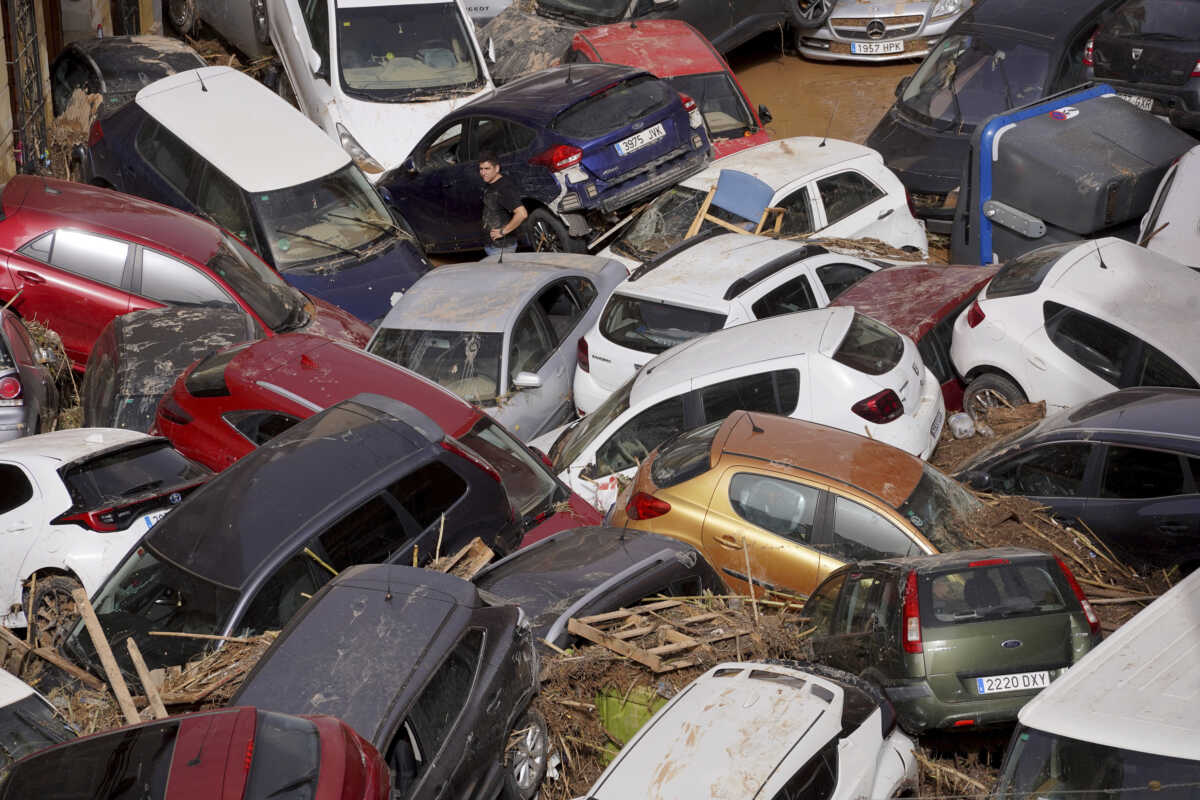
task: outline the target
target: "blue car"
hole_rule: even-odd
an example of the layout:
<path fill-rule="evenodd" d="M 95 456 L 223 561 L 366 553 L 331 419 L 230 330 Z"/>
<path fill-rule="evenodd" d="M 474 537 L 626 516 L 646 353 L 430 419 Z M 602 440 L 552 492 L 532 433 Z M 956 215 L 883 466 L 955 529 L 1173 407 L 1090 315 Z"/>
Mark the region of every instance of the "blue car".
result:
<path fill-rule="evenodd" d="M 439 252 L 478 249 L 488 242 L 482 222 L 484 185 L 477 170 L 479 155 L 490 151 L 500 159 L 501 173 L 517 184 L 529 216 L 521 235 L 530 249 L 583 251 L 585 236 L 603 230 L 620 210 L 647 198 L 703 169 L 712 157 L 710 144 L 696 102 L 644 70 L 611 64 L 571 64 L 548 69 L 519 79 L 457 108 L 429 131 L 404 163 L 384 175 L 378 185 L 386 200 L 410 222 L 425 249 Z"/>
<path fill-rule="evenodd" d="M 402 219 L 394 217 L 352 158 L 317 127 L 279 97 L 246 75 L 225 67 L 210 67 L 178 73 L 145 86 L 124 108 L 93 125 L 87 144 L 78 146 L 72 154 L 73 170 L 80 180 L 157 201 L 205 217 L 239 237 L 297 289 L 343 308 L 368 324 L 380 320 L 398 297 L 432 266 Z"/>

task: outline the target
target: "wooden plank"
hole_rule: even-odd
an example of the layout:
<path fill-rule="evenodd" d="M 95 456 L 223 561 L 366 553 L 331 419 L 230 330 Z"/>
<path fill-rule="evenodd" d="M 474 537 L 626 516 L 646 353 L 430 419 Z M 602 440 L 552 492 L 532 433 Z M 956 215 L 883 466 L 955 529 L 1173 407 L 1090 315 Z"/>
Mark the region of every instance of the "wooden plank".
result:
<path fill-rule="evenodd" d="M 26 653 L 30 652 L 32 648 L 24 641 L 11 632 L 8 628 L 0 627 L 0 639 L 2 639 L 12 648 L 19 652 L 22 656 Z"/>
<path fill-rule="evenodd" d="M 85 591 L 81 588 L 72 591 L 72 596 L 83 619 L 110 685 L 127 722 L 133 724 L 140 722 L 140 716 L 133 702 L 126 684 L 110 648 L 102 627 L 92 607 Z"/>
<path fill-rule="evenodd" d="M 706 636 L 692 640 L 688 643 L 680 642 L 653 648 L 649 648 L 646 652 L 650 654 L 659 656 L 683 651 L 698 646 L 716 642 L 742 635 L 747 635 L 751 633 L 751 629 L 745 628 Z"/>
<path fill-rule="evenodd" d="M 469 580 L 493 559 L 495 555 L 494 551 L 483 542 L 479 537 L 476 537 L 454 554 L 436 559 L 427 566 L 431 570 L 455 575 Z"/>
<path fill-rule="evenodd" d="M 640 648 L 633 646 L 575 618 L 571 618 L 568 622 L 568 631 L 607 648 L 612 651 L 644 665 L 656 672 L 661 671 L 662 663 L 661 658 L 649 654 Z"/>
<path fill-rule="evenodd" d="M 611 635 L 618 639 L 627 640 L 631 638 L 636 638 L 645 635 L 654 631 L 657 626 L 653 625 L 645 625 L 645 626 L 620 630 L 614 631 Z"/>
<path fill-rule="evenodd" d="M 93 675 L 64 658 L 51 648 L 36 648 L 30 652 L 55 666 L 77 679 L 90 688 L 97 690 L 105 689 L 105 683 Z"/>
<path fill-rule="evenodd" d="M 636 609 L 621 609 L 578 619 L 582 622 L 589 625 L 599 622 L 604 622 L 616 619 L 622 619 L 643 612 L 655 611 L 682 605 L 681 601 L 677 599 L 669 599 L 641 606 Z"/>
<path fill-rule="evenodd" d="M 155 719 L 165 719 L 168 715 L 157 688 L 151 678 L 146 664 L 134 639 L 130 637 L 126 641 L 128 651 L 134 667 L 146 693 L 149 706 Z"/>

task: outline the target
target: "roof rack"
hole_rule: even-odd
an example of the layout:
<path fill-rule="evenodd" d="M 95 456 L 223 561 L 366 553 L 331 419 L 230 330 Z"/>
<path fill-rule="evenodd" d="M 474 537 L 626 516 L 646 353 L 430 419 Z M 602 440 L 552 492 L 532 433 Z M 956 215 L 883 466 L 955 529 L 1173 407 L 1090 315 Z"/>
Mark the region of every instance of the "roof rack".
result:
<path fill-rule="evenodd" d="M 728 301 L 732 299 L 767 278 L 788 266 L 799 261 L 815 256 L 827 253 L 827 249 L 819 245 L 805 244 L 793 251 L 777 257 L 749 273 L 735 280 L 728 288 L 721 299 Z"/>

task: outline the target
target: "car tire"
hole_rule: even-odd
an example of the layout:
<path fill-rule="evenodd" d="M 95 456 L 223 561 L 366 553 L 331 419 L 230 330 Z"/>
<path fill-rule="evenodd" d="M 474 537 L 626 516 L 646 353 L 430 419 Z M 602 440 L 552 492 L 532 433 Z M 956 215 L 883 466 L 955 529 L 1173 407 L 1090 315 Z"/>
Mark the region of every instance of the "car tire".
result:
<path fill-rule="evenodd" d="M 79 581 L 64 575 L 37 577 L 31 602 L 27 601 L 26 609 L 31 609 L 31 615 L 27 622 L 31 630 L 31 639 L 36 647 L 49 647 L 57 651 L 79 617 L 71 592 L 82 587 Z"/>
<path fill-rule="evenodd" d="M 1004 406 L 1013 407 L 1027 402 L 1026 396 L 1017 384 L 1005 376 L 991 372 L 985 372 L 969 382 L 964 391 L 963 398 L 963 406 L 973 419 L 978 419 L 985 414 L 987 409 Z"/>
<path fill-rule="evenodd" d="M 268 12 L 266 4 L 266 0 L 251 0 L 250 6 L 251 8 L 252 24 L 256 41 L 260 44 L 265 45 L 270 44 L 270 33 L 268 21 Z"/>
<path fill-rule="evenodd" d="M 555 252 L 582 253 L 586 252 L 586 245 L 580 239 L 570 236 L 567 226 L 557 217 L 545 208 L 537 208 L 529 216 L 522 228 L 527 247 L 534 252 Z"/>
<path fill-rule="evenodd" d="M 198 23 L 197 9 L 195 0 L 166 0 L 166 20 L 175 31 L 182 35 L 189 35 L 193 33 Z"/>
<path fill-rule="evenodd" d="M 504 789 L 502 793 L 503 800 L 531 800 L 536 797 L 547 770 L 549 754 L 549 734 L 546 722 L 540 713 L 529 706 L 507 735 L 504 763 Z"/>
<path fill-rule="evenodd" d="M 799 30 L 810 30 L 818 28 L 825 24 L 831 13 L 836 0 L 790 0 L 789 5 L 793 26 Z"/>

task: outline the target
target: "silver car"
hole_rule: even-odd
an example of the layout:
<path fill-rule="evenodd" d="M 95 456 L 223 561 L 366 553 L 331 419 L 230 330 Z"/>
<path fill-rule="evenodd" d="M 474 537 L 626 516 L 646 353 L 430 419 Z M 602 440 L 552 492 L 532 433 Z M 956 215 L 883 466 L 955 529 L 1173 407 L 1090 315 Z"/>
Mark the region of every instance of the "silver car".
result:
<path fill-rule="evenodd" d="M 527 442 L 575 416 L 571 387 L 579 340 L 592 327 L 612 291 L 627 275 L 626 266 L 615 260 L 593 256 L 558 253 L 522 253 L 488 258 L 481 262 L 440 267 L 421 277 L 391 309 L 368 344 L 367 350 L 427 377 L 483 409 Z"/>
<path fill-rule="evenodd" d="M 16 314 L 5 308 L 0 310 L 0 441 L 5 441 L 40 432 L 51 430 L 58 412 L 58 395 L 53 375 L 47 363 L 50 357 L 34 344 L 26 328 Z"/>
<path fill-rule="evenodd" d="M 819 16 L 819 6 L 833 6 L 828 18 L 820 28 L 798 31 L 796 46 L 803 56 L 816 60 L 888 61 L 923 57 L 953 22 L 973 4 L 974 0 L 924 0 L 908 3 L 898 3 L 893 0 L 817 0 L 811 13 Z"/>

